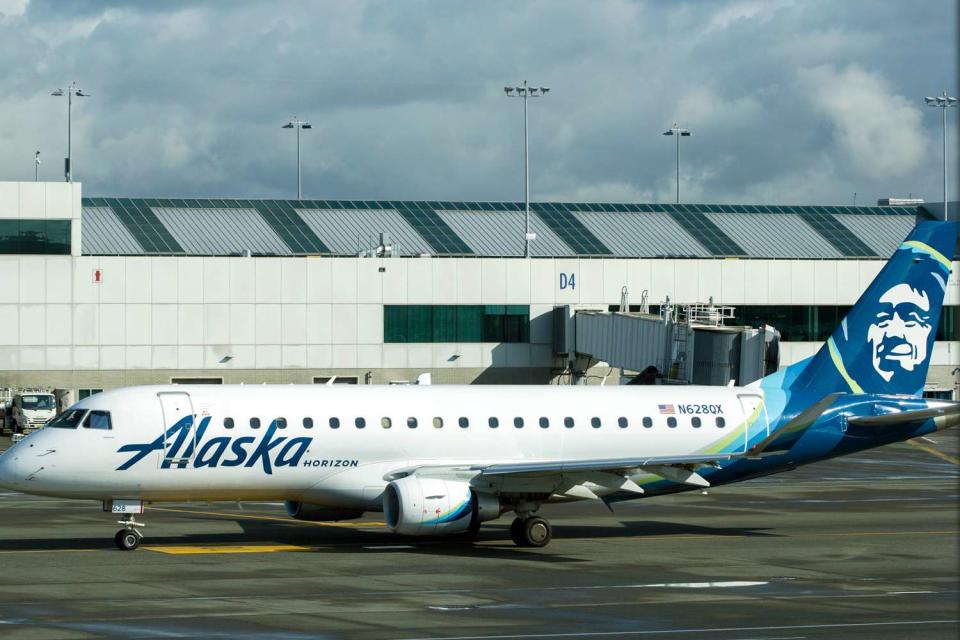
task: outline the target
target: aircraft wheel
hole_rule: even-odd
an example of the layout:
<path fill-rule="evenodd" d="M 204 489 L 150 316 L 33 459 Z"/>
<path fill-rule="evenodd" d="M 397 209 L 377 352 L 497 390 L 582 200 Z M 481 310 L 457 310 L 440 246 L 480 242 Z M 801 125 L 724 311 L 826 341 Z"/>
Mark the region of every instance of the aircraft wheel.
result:
<path fill-rule="evenodd" d="M 122 529 L 117 532 L 114 539 L 116 545 L 120 550 L 130 551 L 134 550 L 139 546 L 142 536 L 135 530 Z"/>
<path fill-rule="evenodd" d="M 532 517 L 522 522 L 522 534 L 525 544 L 522 546 L 537 547 L 544 547 L 552 540 L 552 527 L 546 519 L 539 517 Z"/>
<path fill-rule="evenodd" d="M 467 539 L 475 539 L 479 534 L 481 526 L 481 523 L 478 518 L 476 521 L 471 523 L 469 527 L 465 532 Z"/>
<path fill-rule="evenodd" d="M 524 526 L 524 520 L 518 516 L 512 522 L 510 528 L 510 537 L 517 546 L 526 546 L 526 542 L 524 538 L 523 530 Z"/>

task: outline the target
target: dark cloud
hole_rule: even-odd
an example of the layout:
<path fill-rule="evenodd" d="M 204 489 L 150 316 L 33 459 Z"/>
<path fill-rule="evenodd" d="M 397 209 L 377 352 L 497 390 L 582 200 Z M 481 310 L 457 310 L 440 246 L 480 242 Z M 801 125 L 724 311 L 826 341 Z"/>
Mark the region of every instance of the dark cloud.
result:
<path fill-rule="evenodd" d="M 285 196 L 295 191 L 294 133 L 279 128 L 293 114 L 311 120 L 316 128 L 303 136 L 305 194 L 333 198 L 510 199 L 522 197 L 522 103 L 503 97 L 502 86 L 528 80 L 553 87 L 546 98 L 531 101 L 531 178 L 537 199 L 668 200 L 673 194 L 674 146 L 661 132 L 677 119 L 695 133 L 682 144 L 682 180 L 686 199 L 709 202 L 841 203 L 911 193 L 935 200 L 940 197 L 940 118 L 920 100 L 957 78 L 955 3 L 753 0 L 730 2 L 440 2 L 83 2 L 0 0 L 0 149 L 0 174 L 5 179 L 28 179 L 35 148 L 43 151 L 45 175 L 57 177 L 65 147 L 65 100 L 49 97 L 49 91 L 76 78 L 93 96 L 75 107 L 75 166 L 88 195 Z"/>

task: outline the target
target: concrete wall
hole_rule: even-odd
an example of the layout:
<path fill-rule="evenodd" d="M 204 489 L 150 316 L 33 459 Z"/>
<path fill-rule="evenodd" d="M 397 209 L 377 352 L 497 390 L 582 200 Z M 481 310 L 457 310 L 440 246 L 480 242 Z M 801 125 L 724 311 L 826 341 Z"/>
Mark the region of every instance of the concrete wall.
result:
<path fill-rule="evenodd" d="M 409 379 L 428 369 L 452 381 L 471 381 L 492 365 L 523 370 L 539 380 L 555 363 L 551 351 L 551 312 L 554 304 L 566 303 L 601 309 L 619 303 L 621 288 L 627 285 L 633 305 L 640 302 L 641 290 L 649 291 L 649 302 L 714 300 L 724 304 L 852 304 L 881 267 L 883 261 L 820 261 L 637 259 L 364 258 L 294 258 L 19 256 L 0 256 L 0 385 L 42 382 L 51 371 L 85 379 L 88 383 L 71 387 L 112 386 L 109 381 L 166 381 L 177 372 L 228 376 L 233 371 L 257 378 L 293 376 L 300 382 L 335 370 L 357 372 L 377 370 L 377 379 Z M 531 344 L 383 344 L 383 304 L 529 304 L 531 309 Z M 933 353 L 934 366 L 960 366 L 960 344 L 940 342 Z M 812 343 L 785 343 L 783 364 L 808 356 L 818 346 Z M 949 281 L 947 304 L 960 304 L 956 274 Z"/>
<path fill-rule="evenodd" d="M 72 255 L 79 256 L 81 249 L 81 183 L 51 182 L 0 182 L 0 219 L 22 218 L 27 219 L 72 219 L 71 234 Z M 0 288 L 5 284 L 0 274 Z"/>

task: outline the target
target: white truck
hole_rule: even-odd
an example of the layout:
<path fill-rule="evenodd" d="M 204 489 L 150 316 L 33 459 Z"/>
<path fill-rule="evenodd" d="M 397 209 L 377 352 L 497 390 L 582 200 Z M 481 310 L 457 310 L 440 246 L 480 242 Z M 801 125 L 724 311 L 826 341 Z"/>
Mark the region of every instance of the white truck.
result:
<path fill-rule="evenodd" d="M 21 391 L 13 397 L 11 414 L 13 431 L 18 434 L 26 434 L 40 428 L 57 415 L 57 403 L 54 393 L 45 391 Z"/>

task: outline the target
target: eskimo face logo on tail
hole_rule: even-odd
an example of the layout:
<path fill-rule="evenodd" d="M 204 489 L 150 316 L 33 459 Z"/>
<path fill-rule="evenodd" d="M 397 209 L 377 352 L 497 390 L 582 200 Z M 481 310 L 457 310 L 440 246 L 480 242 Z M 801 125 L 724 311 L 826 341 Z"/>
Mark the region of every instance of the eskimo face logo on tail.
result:
<path fill-rule="evenodd" d="M 871 348 L 873 369 L 887 382 L 899 371 L 912 372 L 926 360 L 928 355 L 928 340 L 933 327 L 930 321 L 930 300 L 926 291 L 901 283 L 890 288 L 878 300 L 879 307 L 875 321 L 868 327 L 867 338 Z"/>
<path fill-rule="evenodd" d="M 828 341 L 828 347 L 833 363 L 854 393 L 917 393 L 922 389 L 935 337 L 935 328 L 939 319 L 951 263 L 941 252 L 920 240 L 908 240 L 903 243 Z"/>

